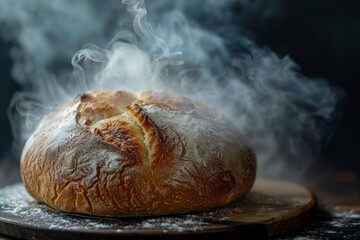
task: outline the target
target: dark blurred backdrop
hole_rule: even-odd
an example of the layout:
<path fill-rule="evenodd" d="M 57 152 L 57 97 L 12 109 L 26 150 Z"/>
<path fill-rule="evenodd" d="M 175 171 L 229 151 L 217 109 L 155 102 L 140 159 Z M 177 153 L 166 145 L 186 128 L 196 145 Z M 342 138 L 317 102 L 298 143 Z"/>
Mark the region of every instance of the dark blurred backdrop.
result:
<path fill-rule="evenodd" d="M 319 165 L 336 165 L 339 170 L 343 168 L 356 170 L 360 173 L 359 149 L 360 145 L 360 115 L 358 104 L 360 100 L 359 88 L 360 72 L 360 1 L 337 1 L 320 0 L 316 1 L 282 1 L 286 9 L 278 20 L 273 22 L 270 28 L 265 31 L 259 32 L 258 38 L 261 43 L 269 46 L 276 52 L 290 55 L 301 67 L 303 73 L 310 77 L 322 77 L 326 79 L 332 84 L 340 87 L 346 91 L 346 96 L 343 102 L 343 116 L 332 139 L 325 147 L 319 160 Z"/>
<path fill-rule="evenodd" d="M 340 169 L 345 168 L 360 171 L 359 151 L 360 147 L 360 131 L 359 127 L 360 117 L 358 104 L 360 100 L 359 86 L 360 76 L 360 0 L 297 0 L 291 1 L 283 0 L 279 2 L 282 10 L 278 13 L 273 14 L 264 21 L 258 21 L 250 17 L 248 21 L 243 21 L 244 27 L 251 30 L 254 39 L 261 46 L 266 46 L 273 50 L 280 55 L 288 55 L 301 66 L 301 71 L 305 76 L 325 78 L 332 84 L 346 90 L 346 96 L 342 103 L 343 115 L 332 138 L 324 148 L 318 163 L 334 166 Z M 9 56 L 9 50 L 16 42 L 0 40 L 0 72 L 1 80 L 0 95 L 0 153 L 3 159 L 11 158 L 10 151 L 12 140 L 11 129 L 7 115 L 7 111 L 12 95 L 18 87 L 11 77 L 12 60 Z"/>
<path fill-rule="evenodd" d="M 259 27 L 254 23 L 250 28 L 255 30 L 260 45 L 267 45 L 279 54 L 289 54 L 301 67 L 302 73 L 309 77 L 322 77 L 326 79 L 332 84 L 346 90 L 346 96 L 342 103 L 343 115 L 331 140 L 323 149 L 318 165 L 330 165 L 335 167 L 339 170 L 343 169 L 351 169 L 360 174 L 360 114 L 359 110 L 360 96 L 359 92 L 360 70 L 360 1 L 322 0 L 313 1 L 308 0 L 300 1 L 281 1 L 285 9 L 280 16 L 274 19 L 266 29 Z"/>

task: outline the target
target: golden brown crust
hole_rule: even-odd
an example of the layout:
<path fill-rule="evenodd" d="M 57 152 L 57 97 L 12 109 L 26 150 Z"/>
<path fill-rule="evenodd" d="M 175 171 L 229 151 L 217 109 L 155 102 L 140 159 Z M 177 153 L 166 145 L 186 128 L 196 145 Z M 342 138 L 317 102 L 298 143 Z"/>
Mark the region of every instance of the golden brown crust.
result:
<path fill-rule="evenodd" d="M 84 94 L 58 107 L 46 115 L 37 129 L 29 139 L 23 151 L 21 162 L 21 173 L 26 188 L 33 197 L 61 211 L 82 213 L 105 216 L 143 216 L 180 213 L 204 210 L 225 205 L 249 191 L 255 179 L 256 165 L 254 152 L 235 130 L 222 120 L 220 116 L 200 103 L 188 98 L 161 93 L 144 92 L 139 99 L 125 91 L 107 91 L 103 90 Z"/>

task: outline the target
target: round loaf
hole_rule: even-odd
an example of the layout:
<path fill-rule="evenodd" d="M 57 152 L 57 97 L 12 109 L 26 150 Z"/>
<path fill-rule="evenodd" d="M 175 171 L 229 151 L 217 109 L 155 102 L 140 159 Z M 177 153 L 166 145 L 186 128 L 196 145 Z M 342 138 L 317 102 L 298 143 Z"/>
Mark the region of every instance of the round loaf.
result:
<path fill-rule="evenodd" d="M 21 174 L 26 188 L 30 195 L 56 209 L 67 212 L 80 213 L 103 216 L 147 216 L 183 213 L 205 210 L 225 205 L 247 193 L 253 184 L 256 173 L 255 153 L 237 131 L 218 114 L 196 101 L 189 98 L 172 95 L 164 92 L 143 92 L 138 98 L 126 91 L 99 90 L 83 94 L 54 109 L 45 116 L 24 147 L 21 160 Z"/>

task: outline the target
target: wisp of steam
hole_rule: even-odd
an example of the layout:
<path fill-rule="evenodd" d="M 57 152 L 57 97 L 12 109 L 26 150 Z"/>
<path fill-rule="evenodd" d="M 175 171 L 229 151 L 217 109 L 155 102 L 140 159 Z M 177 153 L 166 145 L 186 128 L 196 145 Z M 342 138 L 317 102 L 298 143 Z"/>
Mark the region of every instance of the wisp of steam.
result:
<path fill-rule="evenodd" d="M 32 4 L 27 1 L 3 1 L 0 10 L 0 22 L 4 23 L 2 35 L 17 40 L 18 47 L 13 49 L 11 53 L 15 61 L 13 76 L 22 86 L 24 90 L 15 94 L 9 112 L 18 152 L 45 113 L 55 106 L 83 92 L 98 88 L 105 89 L 120 89 L 132 91 L 136 93 L 148 89 L 156 90 L 163 89 L 179 94 L 195 98 L 220 111 L 246 136 L 254 147 L 257 155 L 259 174 L 274 177 L 294 177 L 310 163 L 318 157 L 322 145 L 330 138 L 338 115 L 336 108 L 343 91 L 329 85 L 324 79 L 309 79 L 299 73 L 299 67 L 287 56 L 280 56 L 268 49 L 259 47 L 245 35 L 240 26 L 223 27 L 219 26 L 217 30 L 209 29 L 196 21 L 196 17 L 187 18 L 181 11 L 195 5 L 189 1 L 176 4 L 162 1 L 149 1 L 149 14 L 143 0 L 124 0 L 121 5 L 114 1 L 108 1 L 100 6 L 103 10 L 108 3 L 108 13 L 96 11 L 98 4 L 94 1 L 51 1 L 39 0 Z M 213 11 L 198 11 L 202 14 L 209 14 L 219 9 L 229 9 L 235 1 L 211 1 L 204 3 Z M 67 69 L 69 51 L 75 51 L 79 43 L 94 42 L 86 44 L 73 55 L 71 62 L 74 70 L 70 73 Z M 9 14 L 10 3 L 18 10 L 17 14 Z M 116 26 L 109 23 L 115 16 L 119 16 Z M 113 37 L 107 44 L 104 40 L 110 33 Z M 247 1 L 240 1 L 245 6 L 253 6 Z M 5 32 L 15 28 L 12 35 Z M 51 22 L 44 25 L 44 18 Z M 109 25 L 113 26 L 113 31 L 109 30 Z M 230 11 L 222 11 L 226 15 Z"/>

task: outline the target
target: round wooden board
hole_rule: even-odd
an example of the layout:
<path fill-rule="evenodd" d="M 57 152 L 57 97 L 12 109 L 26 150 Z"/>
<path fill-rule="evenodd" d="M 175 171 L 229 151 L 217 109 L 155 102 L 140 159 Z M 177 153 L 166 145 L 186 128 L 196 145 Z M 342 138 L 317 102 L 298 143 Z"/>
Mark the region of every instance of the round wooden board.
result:
<path fill-rule="evenodd" d="M 220 237 L 227 239 L 236 239 L 243 237 L 257 239 L 276 235 L 295 228 L 304 224 L 311 218 L 316 206 L 316 200 L 313 194 L 303 187 L 290 182 L 258 178 L 251 192 L 245 197 L 233 203 L 226 207 L 199 213 L 174 216 L 167 216 L 147 218 L 102 218 L 84 215 L 67 214 L 53 210 L 33 200 L 27 193 L 21 183 L 16 184 L 0 189 L 0 233 L 14 237 L 26 239 L 119 239 L 169 239 L 173 238 L 180 239 L 212 239 Z"/>

